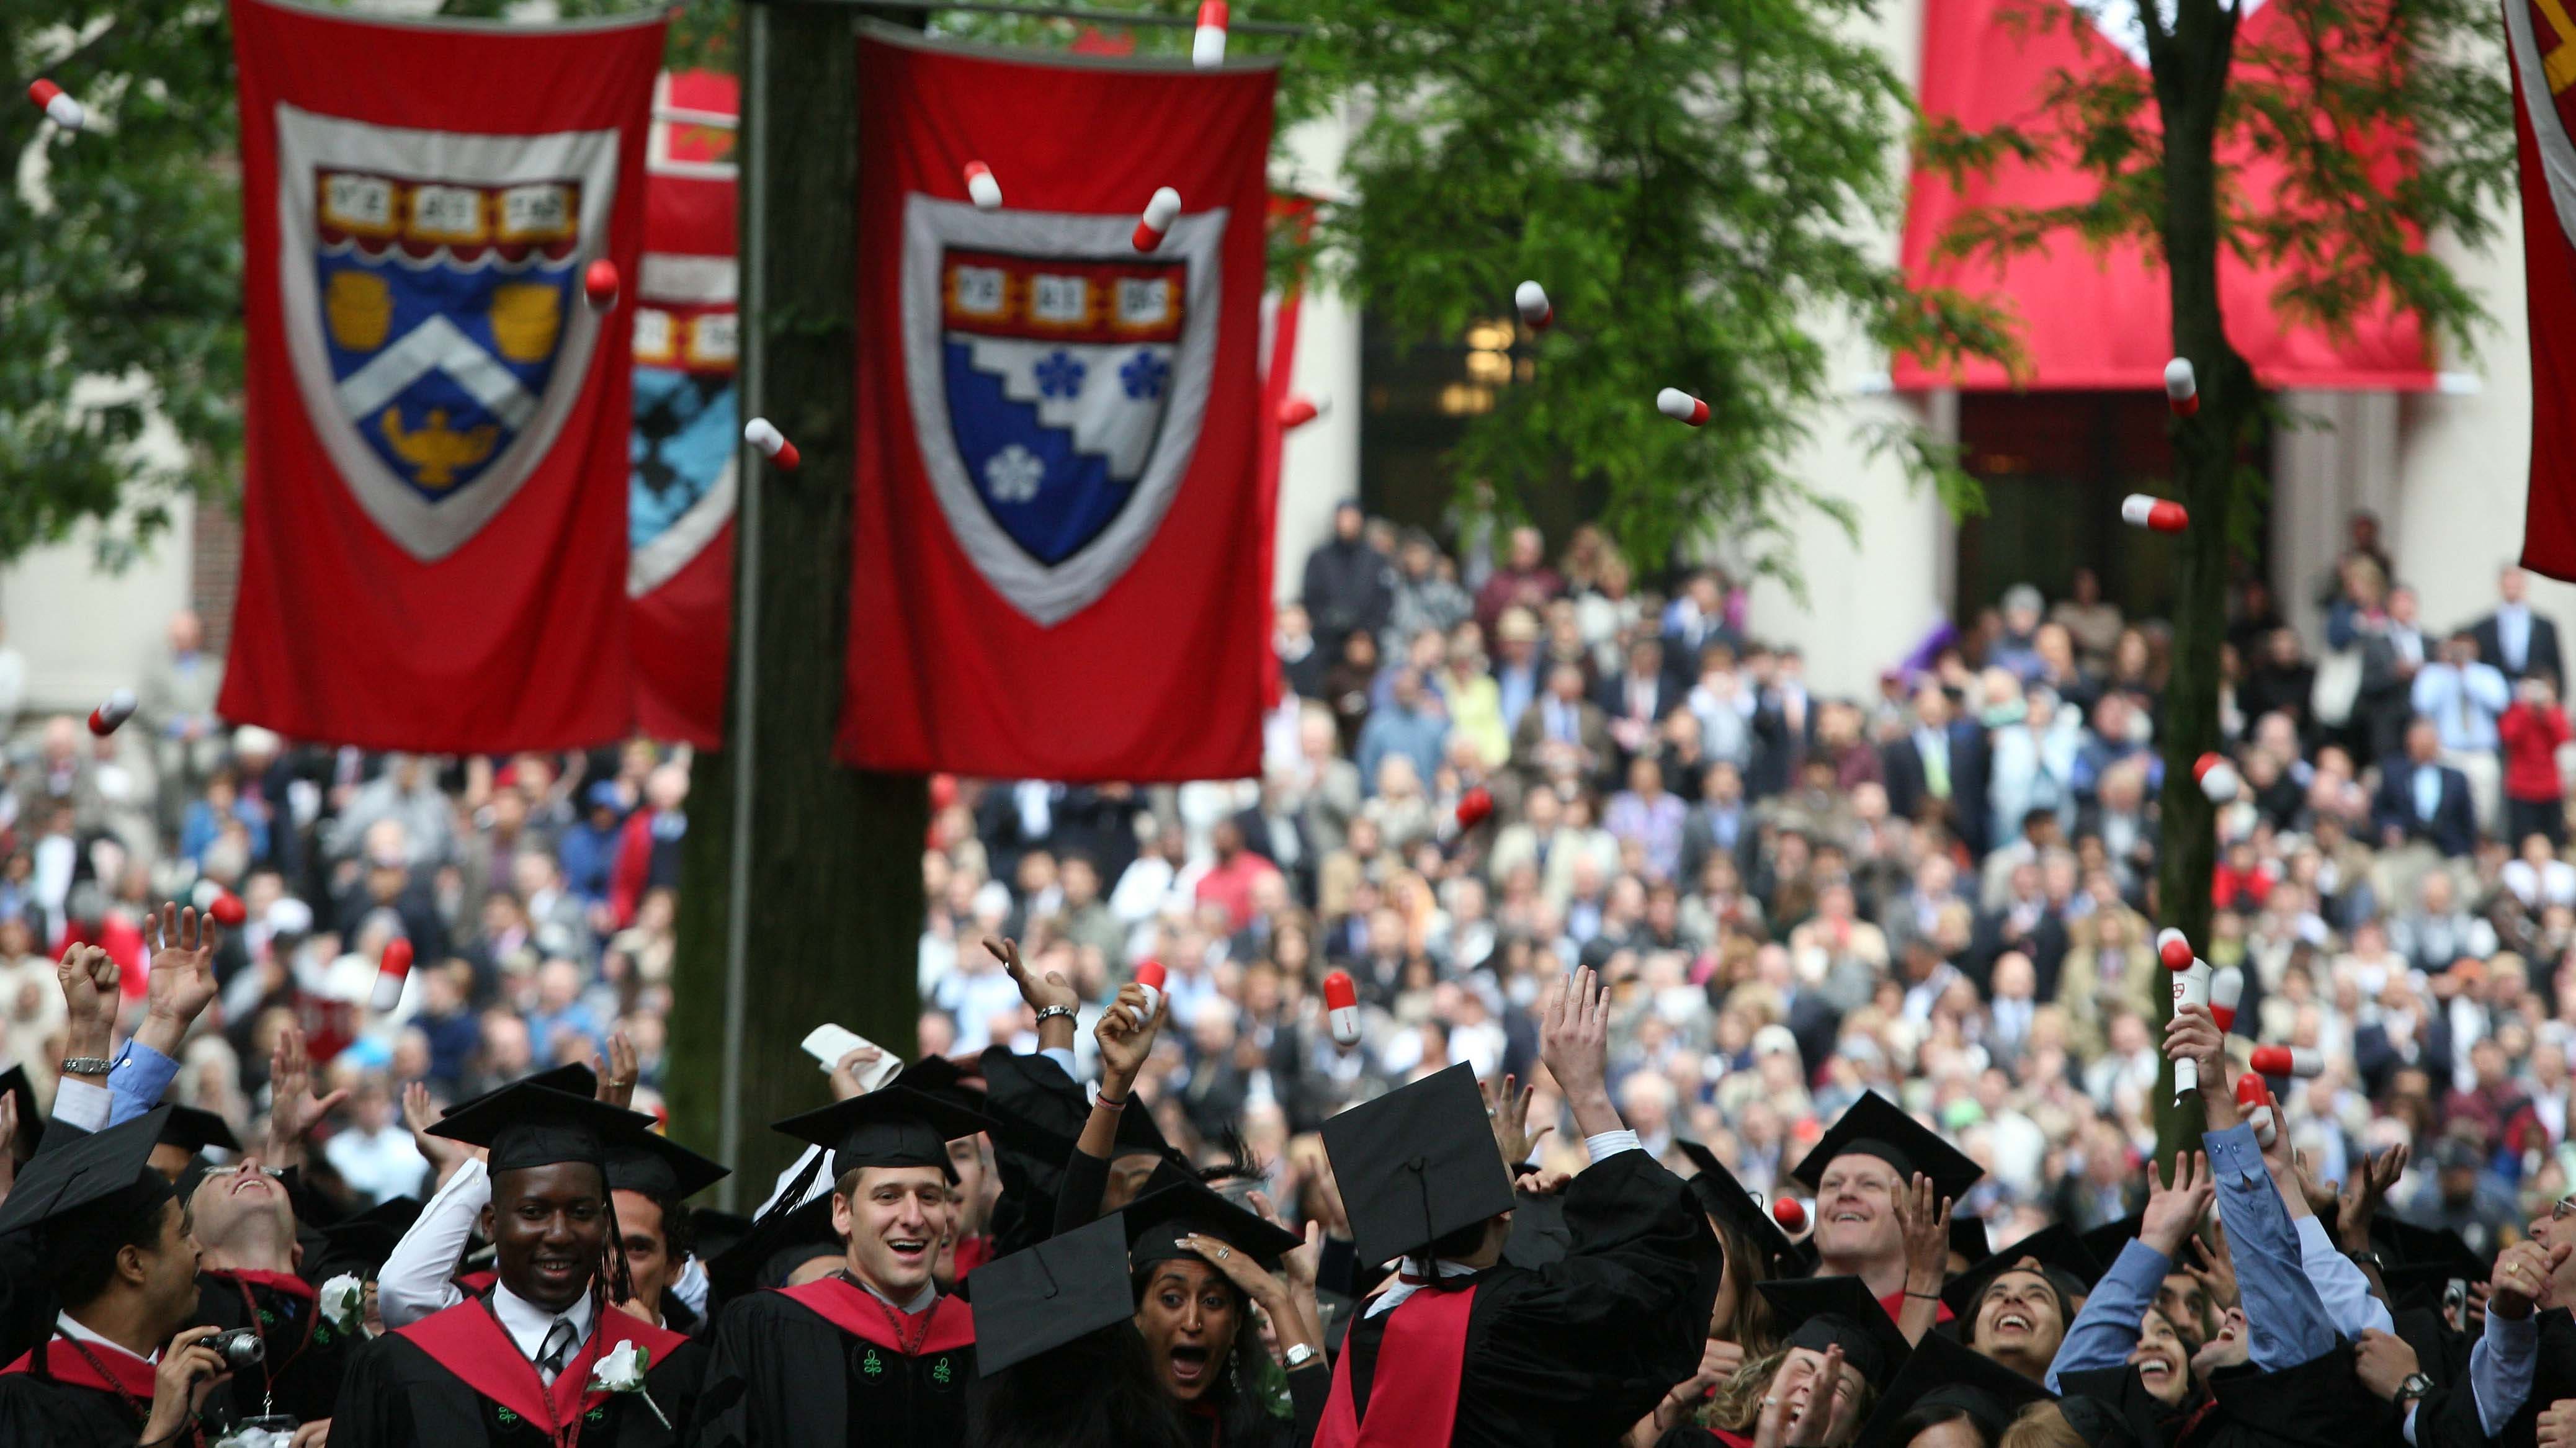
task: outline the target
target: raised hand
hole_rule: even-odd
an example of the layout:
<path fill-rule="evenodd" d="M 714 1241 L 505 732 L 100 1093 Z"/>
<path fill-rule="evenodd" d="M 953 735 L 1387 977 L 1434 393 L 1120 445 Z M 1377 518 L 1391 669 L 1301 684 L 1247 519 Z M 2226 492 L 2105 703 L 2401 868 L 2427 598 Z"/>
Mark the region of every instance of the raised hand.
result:
<path fill-rule="evenodd" d="M 2222 1309 L 2236 1308 L 2240 1302 L 2237 1276 L 2221 1219 L 2214 1216 L 2209 1220 L 2207 1237 L 2190 1237 L 2191 1257 L 2181 1260 L 2182 1269 L 2200 1285 L 2213 1306 Z M 2214 1176 L 2211 1180 L 2214 1196 Z"/>
<path fill-rule="evenodd" d="M 630 1037 L 621 1031 L 610 1035 L 608 1046 L 608 1065 L 596 1078 L 595 1096 L 600 1102 L 623 1109 L 630 1107 L 638 1076 L 638 1055 Z"/>
<path fill-rule="evenodd" d="M 2392 1400 L 2405 1379 L 2419 1369 L 2418 1355 L 2404 1339 L 2375 1329 L 2366 1329 L 2354 1349 L 2356 1374 L 2370 1391 L 2385 1400 Z"/>
<path fill-rule="evenodd" d="M 2226 1075 L 2222 1035 L 2205 1007 L 2196 1005 L 2180 1005 L 2166 1025 L 2164 1055 L 2171 1061 L 2191 1060 L 2197 1063 L 2199 1084 L 2211 1130 L 2225 1129 L 2237 1123 L 2231 1083 Z"/>
<path fill-rule="evenodd" d="M 1153 1042 L 1169 1005 L 1168 994 L 1160 1004 L 1162 1009 L 1148 1015 L 1144 988 L 1132 982 L 1122 987 L 1112 1007 L 1103 1012 L 1094 1030 L 1102 1067 L 1102 1090 L 1123 1099 L 1152 1051 Z"/>
<path fill-rule="evenodd" d="M 884 1058 L 882 1049 L 873 1045 L 864 1045 L 852 1049 L 837 1062 L 830 1073 L 830 1086 L 836 1102 L 849 1100 L 866 1093 L 866 1074 Z"/>
<path fill-rule="evenodd" d="M 102 1058 L 109 1054 L 115 1021 L 121 1005 L 118 964 L 99 946 L 76 943 L 68 946 L 56 970 L 66 1007 L 66 1056 Z"/>
<path fill-rule="evenodd" d="M 2337 1204 L 2336 1228 L 2346 1251 L 2367 1251 L 2370 1247 L 2370 1228 L 2375 1215 L 2408 1166 L 2410 1147 L 2401 1142 L 2372 1158 L 2366 1156 L 2350 1182 L 2346 1183 Z"/>
<path fill-rule="evenodd" d="M 1498 1088 L 1488 1080 L 1477 1083 L 1505 1164 L 1515 1169 L 1530 1161 L 1539 1141 L 1555 1127 L 1551 1124 L 1542 1125 L 1534 1132 L 1527 1129 L 1527 1118 L 1536 1090 L 1535 1085 L 1521 1086 L 1513 1074 L 1506 1073 Z"/>
<path fill-rule="evenodd" d="M 135 1034 L 136 1041 L 175 1058 L 179 1041 L 218 992 L 213 960 L 221 939 L 221 928 L 211 917 L 173 903 L 164 905 L 151 932 L 155 943 L 148 971 L 145 1018 Z"/>
<path fill-rule="evenodd" d="M 2563 1243 L 2553 1248 L 2544 1248 L 2537 1241 L 2525 1240 L 2506 1248 L 2497 1258 L 2490 1276 L 2489 1309 L 2510 1320 L 2525 1320 L 2535 1309 L 2555 1306 L 2554 1276 L 2576 1245 Z"/>
<path fill-rule="evenodd" d="M 2169 1186 L 2162 1177 L 2156 1163 L 2149 1162 L 2151 1193 L 2142 1218 L 2139 1240 L 2171 1259 L 2175 1258 L 2215 1196 L 2215 1176 L 2207 1167 L 2206 1153 L 2176 1153 L 2175 1175 Z"/>
<path fill-rule="evenodd" d="M 300 1165 L 304 1142 L 316 1124 L 350 1095 L 346 1088 L 318 1098 L 310 1092 L 311 1069 L 304 1036 L 294 1025 L 282 1027 L 271 1054 L 271 1097 L 267 1154 L 272 1163 L 281 1166 Z M 426 1089 L 414 1082 L 406 1091 L 406 1106 L 411 1091 L 421 1091 L 425 1103 Z"/>
<path fill-rule="evenodd" d="M 415 1146 L 434 1169 L 438 1183 L 442 1186 L 469 1155 L 482 1155 L 482 1150 L 446 1137 L 430 1135 L 428 1129 L 437 1123 L 438 1117 L 425 1084 L 416 1081 L 404 1085 L 401 1107 L 405 1125 L 413 1134 Z"/>
<path fill-rule="evenodd" d="M 1915 1173 L 1909 1187 L 1895 1192 L 1894 1202 L 1907 1264 L 1906 1291 L 1938 1294 L 1945 1273 L 1953 1204 L 1947 1197 L 1936 1197 L 1936 1187 L 1927 1175 Z"/>
<path fill-rule="evenodd" d="M 1606 1077 L 1609 1000 L 1590 967 L 1581 967 L 1551 990 L 1541 1009 L 1541 1056 L 1569 1106 L 1578 1127 L 1587 1138 L 1624 1128 L 1606 1091 Z"/>
<path fill-rule="evenodd" d="M 1008 938 L 988 937 L 983 941 L 984 949 L 1004 964 L 1007 972 L 1032 1010 L 1042 1010 L 1054 1005 L 1077 1010 L 1081 1003 L 1079 994 L 1061 972 L 1052 970 L 1040 975 L 1031 971 L 1024 963 L 1016 942 Z"/>

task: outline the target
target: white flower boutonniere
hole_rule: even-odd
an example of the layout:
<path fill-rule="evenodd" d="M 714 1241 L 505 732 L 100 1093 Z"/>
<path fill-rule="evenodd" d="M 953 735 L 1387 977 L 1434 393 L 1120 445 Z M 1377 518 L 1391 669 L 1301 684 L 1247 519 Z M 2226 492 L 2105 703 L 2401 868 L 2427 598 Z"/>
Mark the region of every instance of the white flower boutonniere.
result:
<path fill-rule="evenodd" d="M 646 1372 L 650 1364 L 650 1350 L 630 1340 L 622 1342 L 595 1362 L 588 1387 L 589 1391 L 617 1394 L 636 1393 L 667 1431 L 672 1425 L 644 1387 Z"/>
<path fill-rule="evenodd" d="M 340 1274 L 326 1281 L 319 1290 L 319 1305 L 324 1316 L 336 1330 L 344 1334 L 356 1335 L 362 1327 L 364 1314 L 364 1284 L 358 1276 L 351 1274 Z"/>

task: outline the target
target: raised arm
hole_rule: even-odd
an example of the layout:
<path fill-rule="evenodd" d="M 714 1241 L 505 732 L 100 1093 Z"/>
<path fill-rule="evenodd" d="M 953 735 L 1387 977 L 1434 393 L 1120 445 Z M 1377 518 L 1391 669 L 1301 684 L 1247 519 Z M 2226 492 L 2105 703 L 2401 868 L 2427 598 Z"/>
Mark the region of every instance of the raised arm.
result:
<path fill-rule="evenodd" d="M 2174 1180 L 2168 1186 L 2155 1163 L 2149 1163 L 2151 1193 L 2137 1239 L 2125 1244 L 2115 1263 L 2090 1294 L 2051 1363 L 2045 1384 L 2058 1392 L 2062 1374 L 2119 1366 L 2127 1360 L 2139 1337 L 2144 1314 L 2182 1247 L 2212 1200 L 2216 1186 L 2204 1154 L 2176 1154 Z"/>
<path fill-rule="evenodd" d="M 2295 1217 L 2314 1216 L 2296 1183 L 2285 1132 L 2277 1133 L 2274 1153 L 2268 1156 L 2258 1145 L 2253 1126 L 2236 1121 L 2232 1092 L 2226 1081 L 2220 1034 L 2204 1006 L 2184 1005 L 2167 1025 L 2167 1056 L 2199 1062 L 2200 1088 L 2209 1120 L 2234 1123 L 2205 1133 L 2204 1143 L 2215 1178 L 2219 1214 L 2226 1227 L 2248 1324 L 2250 1353 L 2255 1366 L 2271 1371 L 2306 1363 L 2335 1348 L 2338 1333 L 2303 1265 Z"/>

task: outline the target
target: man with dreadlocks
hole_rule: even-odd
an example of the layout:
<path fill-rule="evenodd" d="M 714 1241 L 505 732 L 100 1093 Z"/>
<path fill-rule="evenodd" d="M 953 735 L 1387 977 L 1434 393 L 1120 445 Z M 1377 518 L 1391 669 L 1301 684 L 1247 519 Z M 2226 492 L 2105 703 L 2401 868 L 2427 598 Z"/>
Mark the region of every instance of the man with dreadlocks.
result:
<path fill-rule="evenodd" d="M 480 1227 L 494 1245 L 499 1275 L 491 1288 L 377 1340 L 353 1364 L 331 1421 L 330 1448 L 516 1448 L 662 1448 L 676 1443 L 693 1409 L 706 1358 L 702 1346 L 611 1306 L 634 1298 L 621 1254 L 606 1164 L 647 1137 L 652 1118 L 541 1085 L 520 1083 L 458 1110 L 430 1130 L 432 1135 L 488 1148 L 491 1198 Z"/>

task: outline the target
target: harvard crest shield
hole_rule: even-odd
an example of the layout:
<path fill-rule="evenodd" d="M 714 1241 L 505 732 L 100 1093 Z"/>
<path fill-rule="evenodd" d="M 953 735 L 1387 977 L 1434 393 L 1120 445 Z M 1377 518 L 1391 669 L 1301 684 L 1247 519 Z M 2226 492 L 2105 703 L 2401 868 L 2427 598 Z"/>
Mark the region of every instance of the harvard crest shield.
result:
<path fill-rule="evenodd" d="M 281 103 L 276 108 L 283 320 L 296 381 L 321 443 L 367 514 L 412 557 L 431 562 L 453 552 L 498 513 L 551 448 L 582 388 L 603 322 L 582 300 L 578 275 L 589 258 L 604 253 L 617 176 L 619 140 L 614 130 L 502 136 L 409 129 L 322 116 Z"/>
<path fill-rule="evenodd" d="M 1224 207 L 1180 218 L 1156 253 L 1138 254 L 1129 243 L 1133 218 L 1015 211 L 994 213 L 914 194 L 906 210 L 901 298 L 906 381 L 923 465 L 949 528 L 986 581 L 1030 619 L 1049 626 L 1092 603 L 1124 573 L 1153 535 L 1187 470 L 1206 411 L 1220 288 L 1218 248 L 1228 215 Z"/>

